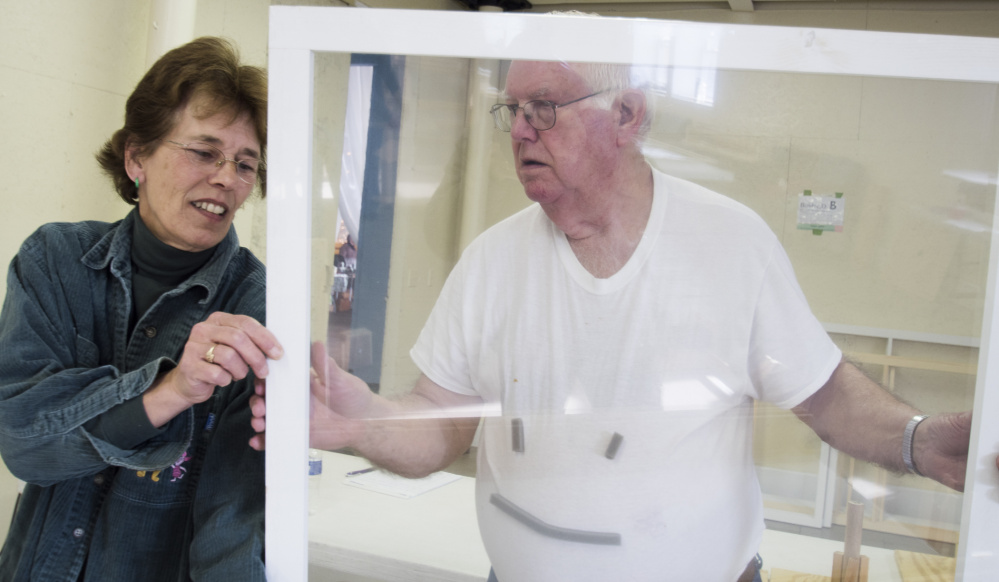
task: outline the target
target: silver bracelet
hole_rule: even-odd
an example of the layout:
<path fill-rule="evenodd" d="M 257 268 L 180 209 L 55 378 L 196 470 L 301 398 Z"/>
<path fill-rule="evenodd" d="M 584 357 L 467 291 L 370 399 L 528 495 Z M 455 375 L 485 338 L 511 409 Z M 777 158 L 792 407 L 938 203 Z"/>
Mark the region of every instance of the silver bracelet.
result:
<path fill-rule="evenodd" d="M 902 452 L 903 463 L 909 472 L 918 476 L 923 476 L 917 469 L 913 460 L 913 437 L 917 426 L 929 416 L 927 415 L 917 415 L 908 421 L 903 435 Z"/>

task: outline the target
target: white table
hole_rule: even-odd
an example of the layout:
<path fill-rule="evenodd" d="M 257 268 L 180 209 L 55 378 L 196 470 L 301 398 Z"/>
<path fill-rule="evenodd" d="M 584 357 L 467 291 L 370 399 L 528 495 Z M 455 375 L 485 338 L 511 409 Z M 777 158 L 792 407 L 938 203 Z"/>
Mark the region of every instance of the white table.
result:
<path fill-rule="evenodd" d="M 474 478 L 462 477 L 457 481 L 410 499 L 402 499 L 343 484 L 346 472 L 370 466 L 365 459 L 335 453 L 324 453 L 324 467 L 318 499 L 310 500 L 309 536 L 310 582 L 326 581 L 447 582 L 485 582 L 491 567 L 479 535 L 474 502 Z"/>

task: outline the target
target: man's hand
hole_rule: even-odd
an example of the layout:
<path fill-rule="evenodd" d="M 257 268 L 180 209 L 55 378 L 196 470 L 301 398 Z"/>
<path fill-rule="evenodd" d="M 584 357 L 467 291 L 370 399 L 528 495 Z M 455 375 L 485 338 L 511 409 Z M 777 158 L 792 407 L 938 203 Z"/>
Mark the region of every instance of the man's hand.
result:
<path fill-rule="evenodd" d="M 375 464 L 403 476 L 418 478 L 445 467 L 471 446 L 482 408 L 481 398 L 448 391 L 422 375 L 410 393 L 389 400 L 374 394 L 363 380 L 344 371 L 327 354 L 322 343 L 312 345 L 310 380 L 310 446 L 326 450 L 336 450 L 349 447 Z M 258 434 L 251 438 L 250 447 L 263 451 L 266 445 L 266 385 L 258 381 L 250 401 L 252 416 L 251 425 Z"/>
<path fill-rule="evenodd" d="M 360 421 L 369 417 L 374 394 L 363 380 L 343 370 L 333 358 L 327 356 L 325 346 L 321 343 L 317 342 L 312 345 L 310 379 L 310 447 L 332 451 L 357 444 L 363 436 L 364 431 L 368 424 Z"/>
<path fill-rule="evenodd" d="M 310 446 L 327 450 L 335 450 L 353 445 L 362 437 L 366 424 L 359 420 L 366 418 L 374 396 L 364 381 L 346 372 L 331 358 L 327 356 L 324 343 L 314 342 L 311 351 L 310 388 Z M 258 434 L 251 438 L 250 446 L 257 450 L 264 450 L 266 445 L 266 382 L 256 382 L 255 395 L 251 397 L 250 403 L 252 416 L 251 425 Z"/>
<path fill-rule="evenodd" d="M 913 436 L 914 450 L 913 461 L 917 470 L 922 474 L 958 491 L 964 491 L 972 417 L 971 411 L 959 413 L 951 413 L 932 415 L 919 424 Z"/>

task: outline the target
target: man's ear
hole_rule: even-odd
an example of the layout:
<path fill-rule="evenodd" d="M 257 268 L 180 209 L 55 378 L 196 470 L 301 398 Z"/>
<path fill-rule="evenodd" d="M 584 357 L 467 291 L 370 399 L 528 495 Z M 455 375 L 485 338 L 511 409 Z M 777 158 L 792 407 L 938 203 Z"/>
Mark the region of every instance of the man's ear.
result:
<path fill-rule="evenodd" d="M 630 140 L 634 140 L 640 133 L 644 121 L 647 114 L 646 97 L 642 91 L 634 89 L 627 89 L 622 92 L 615 103 L 619 113 L 618 122 L 620 134 L 624 136 Z"/>

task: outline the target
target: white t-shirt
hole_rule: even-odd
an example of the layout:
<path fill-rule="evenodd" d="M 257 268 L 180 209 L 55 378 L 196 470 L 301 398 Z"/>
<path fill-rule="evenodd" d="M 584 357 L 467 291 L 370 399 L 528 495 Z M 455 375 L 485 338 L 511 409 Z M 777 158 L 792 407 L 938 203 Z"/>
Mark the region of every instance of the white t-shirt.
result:
<path fill-rule="evenodd" d="M 654 200 L 646 232 L 629 262 L 611 278 L 595 279 L 579 263 L 563 235 L 536 204 L 489 229 L 469 246 L 450 276 L 411 354 L 418 367 L 432 380 L 450 391 L 482 397 L 489 406 L 480 439 L 477 478 L 477 510 L 484 543 L 500 582 L 571 580 L 735 580 L 758 549 L 763 527 L 762 500 L 752 460 L 752 415 L 754 398 L 790 409 L 824 385 L 842 357 L 809 309 L 780 243 L 760 218 L 744 206 L 701 187 L 654 171 Z M 495 493 L 518 509 L 506 511 L 493 502 Z M 616 432 L 621 445 L 611 459 L 606 452 Z"/>

